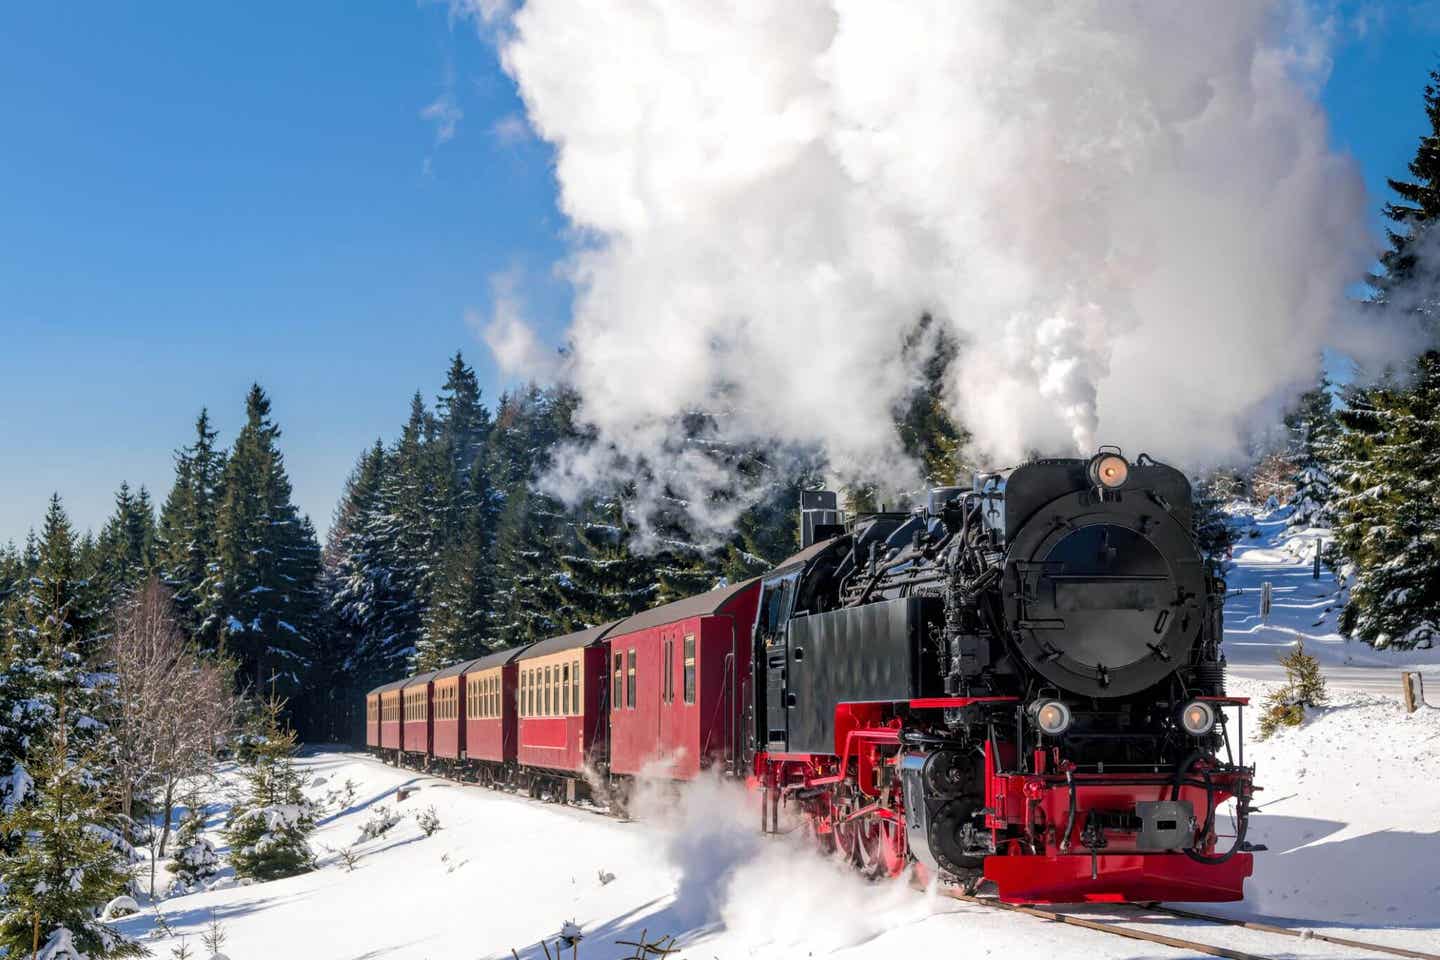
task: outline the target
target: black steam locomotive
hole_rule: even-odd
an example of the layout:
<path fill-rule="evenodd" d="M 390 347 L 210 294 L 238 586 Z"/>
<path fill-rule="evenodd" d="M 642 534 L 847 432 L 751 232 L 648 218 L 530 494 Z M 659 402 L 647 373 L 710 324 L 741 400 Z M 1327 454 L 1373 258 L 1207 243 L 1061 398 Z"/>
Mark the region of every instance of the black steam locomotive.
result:
<path fill-rule="evenodd" d="M 979 476 L 971 489 L 935 489 L 922 509 L 865 516 L 845 527 L 819 525 L 813 546 L 767 578 L 759 601 L 750 698 L 750 768 L 767 794 L 767 826 L 778 825 L 780 803 L 796 806 L 819 842 L 878 874 L 899 871 L 912 858 L 931 872 L 973 883 L 988 877 L 1007 901 L 1240 899 L 1252 859 L 1244 837 L 1254 772 L 1243 763 L 1243 735 L 1229 735 L 1246 701 L 1226 696 L 1222 632 L 1223 583 L 1195 545 L 1190 485 L 1183 474 L 1144 455 L 1131 462 L 1109 447 L 1090 459 L 1036 460 L 1003 475 Z"/>

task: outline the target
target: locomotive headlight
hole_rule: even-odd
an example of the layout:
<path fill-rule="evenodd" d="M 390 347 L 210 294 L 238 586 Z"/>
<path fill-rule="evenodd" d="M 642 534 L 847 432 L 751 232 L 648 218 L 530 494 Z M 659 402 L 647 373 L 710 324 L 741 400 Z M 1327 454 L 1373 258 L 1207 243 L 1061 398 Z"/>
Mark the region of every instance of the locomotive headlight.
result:
<path fill-rule="evenodd" d="M 1122 456 L 1114 453 L 1102 453 L 1091 460 L 1089 467 L 1089 475 L 1092 482 L 1107 489 L 1115 489 L 1124 484 L 1128 476 L 1128 464 Z"/>
<path fill-rule="evenodd" d="M 1060 700 L 1046 699 L 1032 704 L 1031 710 L 1034 721 L 1040 731 L 1049 736 L 1058 736 L 1064 733 L 1071 724 L 1073 716 L 1069 708 Z"/>
<path fill-rule="evenodd" d="M 1200 701 L 1192 701 L 1185 706 L 1181 713 L 1181 723 L 1186 732 L 1195 736 L 1202 736 L 1211 732 L 1216 722 L 1216 715 L 1214 709 L 1210 704 Z"/>

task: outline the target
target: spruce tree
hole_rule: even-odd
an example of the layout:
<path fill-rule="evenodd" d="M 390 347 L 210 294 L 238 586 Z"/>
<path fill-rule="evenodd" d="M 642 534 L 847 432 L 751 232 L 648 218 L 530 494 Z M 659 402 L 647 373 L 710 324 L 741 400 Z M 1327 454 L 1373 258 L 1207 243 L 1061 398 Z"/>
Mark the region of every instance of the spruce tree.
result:
<path fill-rule="evenodd" d="M 1440 328 L 1440 274 L 1432 261 L 1430 229 L 1440 213 L 1440 69 L 1430 71 L 1423 98 L 1427 127 L 1408 166 L 1410 179 L 1388 179 L 1387 183 L 1398 198 L 1383 207 L 1384 215 L 1395 225 L 1387 231 L 1389 247 L 1380 258 L 1381 270 L 1370 278 L 1378 302 L 1393 308 L 1415 313 L 1433 336 Z"/>
<path fill-rule="evenodd" d="M 631 549 L 632 534 L 619 498 L 609 498 L 594 503 L 583 517 L 573 524 L 575 545 L 557 558 L 564 575 L 556 580 L 557 592 L 562 601 L 561 612 L 568 628 L 577 629 L 616 620 L 655 605 L 657 591 L 657 557 L 640 554 Z"/>
<path fill-rule="evenodd" d="M 1229 474 L 1219 473 L 1207 479 L 1193 481 L 1192 489 L 1193 530 L 1197 546 L 1204 557 L 1209 561 L 1220 563 L 1226 559 L 1235 540 L 1235 535 L 1223 506 L 1236 497 L 1236 479 Z"/>
<path fill-rule="evenodd" d="M 1352 392 L 1339 418 L 1345 429 L 1336 444 L 1339 495 L 1334 502 L 1336 538 L 1351 578 L 1349 599 L 1340 619 L 1341 630 L 1377 647 L 1431 646 L 1440 635 L 1440 353 L 1431 352 L 1417 360 L 1413 386 L 1386 385 Z"/>
<path fill-rule="evenodd" d="M 207 410 L 202 409 L 195 424 L 195 442 L 175 452 L 175 481 L 161 511 L 157 533 L 157 562 L 162 579 L 174 592 L 174 601 L 183 621 L 205 649 L 214 650 L 218 642 L 218 623 L 202 632 L 200 610 L 210 565 L 216 553 L 216 516 L 225 461 L 224 453 L 215 446 L 217 434 L 211 427 Z"/>
<path fill-rule="evenodd" d="M 329 604 L 335 628 L 345 634 L 344 644 L 350 651 L 351 669 L 357 672 L 362 684 L 393 678 L 404 668 L 407 653 L 389 629 L 397 618 L 393 610 L 407 602 L 390 572 L 395 561 L 387 526 L 383 493 L 390 460 L 379 440 L 357 463 L 335 517 L 327 557 L 328 581 L 332 586 Z"/>
<path fill-rule="evenodd" d="M 220 860 L 213 844 L 203 833 L 206 818 L 202 807 L 192 804 L 188 808 L 176 834 L 173 859 L 166 869 L 175 876 L 174 885 L 179 891 L 187 891 L 214 876 L 219 868 Z"/>
<path fill-rule="evenodd" d="M 496 645 L 513 646 L 553 636 L 564 628 L 556 603 L 556 578 L 560 556 L 572 548 L 574 541 L 563 505 L 540 489 L 540 480 L 550 468 L 554 451 L 560 443 L 574 437 L 572 414 L 577 398 L 563 390 L 544 390 L 533 384 L 502 397 L 487 446 L 488 474 L 497 491 L 496 503 L 494 632 Z"/>
<path fill-rule="evenodd" d="M 924 314 L 906 338 L 902 354 L 906 362 L 917 369 L 918 381 L 897 411 L 896 427 L 903 448 L 921 467 L 923 488 L 956 485 L 970 465 L 964 462 L 963 450 L 971 437 L 950 414 L 945 403 L 945 390 L 950 369 L 959 351 L 959 344 L 945 326 L 936 322 L 930 314 Z"/>
<path fill-rule="evenodd" d="M 295 733 L 283 725 L 284 702 L 272 697 L 262 704 L 247 733 L 246 797 L 231 809 L 225 833 L 230 859 L 238 877 L 266 881 L 308 872 L 315 864 L 307 839 L 315 827 L 319 811 L 303 792 L 309 779 L 292 764 L 296 743 Z"/>
<path fill-rule="evenodd" d="M 475 470 L 484 469 L 486 445 L 491 424 L 474 371 L 464 361 L 458 351 L 452 360 L 445 383 L 436 404 L 440 440 L 449 459 L 453 479 L 451 487 L 455 496 L 456 514 L 463 519 L 475 505 L 475 498 L 487 487 L 484 482 L 477 483 L 472 475 Z"/>
<path fill-rule="evenodd" d="M 30 800 L 0 815 L 0 834 L 11 841 L 0 846 L 0 874 L 5 884 L 0 899 L 0 945 L 10 957 L 31 956 L 37 948 L 67 932 L 79 954 L 92 958 L 137 956 L 145 952 L 138 944 L 96 919 L 103 906 L 126 891 L 130 879 L 124 843 L 106 822 L 101 788 L 91 772 L 103 760 L 95 747 L 78 753 L 68 735 L 69 728 L 63 695 L 57 703 L 57 723 L 36 742 L 29 761 L 38 786 Z"/>
<path fill-rule="evenodd" d="M 297 690 L 307 667 L 311 632 L 318 609 L 319 548 L 309 519 L 301 516 L 291 501 L 291 488 L 278 442 L 281 432 L 270 418 L 270 400 L 257 384 L 247 396 L 247 420 L 224 467 L 223 496 L 217 509 L 215 557 L 204 585 L 201 631 L 216 631 L 220 647 L 239 664 L 239 676 L 256 689 L 287 695 Z"/>
<path fill-rule="evenodd" d="M 103 736 L 104 726 L 97 720 L 109 691 L 87 667 L 99 649 L 101 616 L 92 583 L 81 573 L 74 534 L 58 496 L 51 497 L 31 575 L 10 606 L 5 647 L 8 655 L 0 674 L 0 807 L 10 812 L 27 799 L 37 778 L 28 761 L 31 747 L 56 728 L 62 698 L 68 703 L 65 732 L 70 748 L 82 752 L 90 750 Z M 98 779 L 104 772 L 92 771 Z"/>
<path fill-rule="evenodd" d="M 137 495 L 132 493 L 127 483 L 122 482 L 115 498 L 115 510 L 105 525 L 95 546 L 97 572 L 106 604 L 112 605 L 118 602 L 154 571 L 155 564 L 156 531 L 153 510 L 148 493 L 142 485 Z"/>
<path fill-rule="evenodd" d="M 449 451 L 436 440 L 438 427 L 418 392 L 412 397 L 411 412 L 399 439 L 386 456 L 386 467 L 380 491 L 381 508 L 375 515 L 371 533 L 379 548 L 381 571 L 390 602 L 379 611 L 380 630 L 394 656 L 408 660 L 414 656 L 439 568 L 438 560 L 457 521 L 452 497 L 453 483 Z"/>
<path fill-rule="evenodd" d="M 1316 386 L 1302 394 L 1284 419 L 1289 438 L 1286 454 L 1296 468 L 1291 480 L 1295 489 L 1291 502 L 1292 509 L 1288 522 L 1290 526 L 1317 526 L 1325 524 L 1334 484 L 1330 472 L 1329 457 L 1335 441 L 1338 425 L 1334 409 L 1330 382 L 1323 372 Z"/>

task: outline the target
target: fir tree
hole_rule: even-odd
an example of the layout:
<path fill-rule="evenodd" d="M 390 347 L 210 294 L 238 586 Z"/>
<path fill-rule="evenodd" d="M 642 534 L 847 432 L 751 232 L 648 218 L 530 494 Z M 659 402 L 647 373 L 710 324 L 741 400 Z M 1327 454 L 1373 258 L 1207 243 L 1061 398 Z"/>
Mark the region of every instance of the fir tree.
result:
<path fill-rule="evenodd" d="M 407 654 L 389 628 L 397 618 L 394 609 L 409 602 L 399 591 L 390 571 L 394 560 L 387 531 L 383 493 L 389 462 L 382 444 L 379 440 L 361 459 L 351 476 L 334 522 L 327 557 L 328 580 L 333 589 L 329 602 L 335 628 L 345 634 L 343 645 L 350 650 L 350 663 L 363 682 L 396 676 L 404 666 Z"/>
<path fill-rule="evenodd" d="M 1330 383 L 1322 372 L 1319 383 L 1301 396 L 1284 420 L 1289 436 L 1287 455 L 1296 468 L 1291 480 L 1295 488 L 1291 501 L 1292 511 L 1288 521 L 1291 526 L 1316 526 L 1325 524 L 1334 486 L 1329 469 L 1329 456 L 1335 442 L 1338 425 L 1334 410 Z"/>
<path fill-rule="evenodd" d="M 115 510 L 105 525 L 95 546 L 96 565 L 101 589 L 108 605 L 117 602 L 154 571 L 156 531 L 153 510 L 148 493 L 142 485 L 137 495 L 132 493 L 127 483 L 122 482 L 115 498 Z"/>
<path fill-rule="evenodd" d="M 215 649 L 218 641 L 218 623 L 201 632 L 199 609 L 203 601 L 205 585 L 216 550 L 216 516 L 225 461 L 224 453 L 215 447 L 217 433 L 211 428 L 207 410 L 202 409 L 195 425 L 196 441 L 175 453 L 175 481 L 161 511 L 157 534 L 157 562 L 162 579 L 174 592 L 174 601 L 184 621 L 206 649 Z"/>
<path fill-rule="evenodd" d="M 936 323 L 931 315 L 925 314 L 906 338 L 902 354 L 907 363 L 918 369 L 919 381 L 896 411 L 896 426 L 903 449 L 921 466 L 924 489 L 955 485 L 970 465 L 964 462 L 962 452 L 971 437 L 950 414 L 945 403 L 945 388 L 950 369 L 959 351 L 959 344 L 944 325 Z"/>
<path fill-rule="evenodd" d="M 174 857 L 166 869 L 175 875 L 174 885 L 182 891 L 187 891 L 214 876 L 219 868 L 219 857 L 213 844 L 203 834 L 206 819 L 202 806 L 191 802 L 179 827 L 175 840 Z"/>
<path fill-rule="evenodd" d="M 216 631 L 221 647 L 239 663 L 239 676 L 257 688 L 285 694 L 296 690 L 306 669 L 310 634 L 318 608 L 319 549 L 310 521 L 299 514 L 291 500 L 291 487 L 278 444 L 280 429 L 270 420 L 270 401 L 257 384 L 247 396 L 247 423 L 240 433 L 224 468 L 223 495 L 216 514 L 216 551 L 205 585 L 202 631 Z"/>
<path fill-rule="evenodd" d="M 0 834 L 13 840 L 0 848 L 0 877 L 4 877 L 4 891 L 0 898 L 0 945 L 9 956 L 29 956 L 43 944 L 67 930 L 78 953 L 93 958 L 135 956 L 144 952 L 140 946 L 94 918 L 105 904 L 128 889 L 129 875 L 125 844 L 105 823 L 100 785 L 91 773 L 99 758 L 95 748 L 78 753 L 68 735 L 69 728 L 63 695 L 57 703 L 57 723 L 38 741 L 29 762 L 38 784 L 33 798 L 0 816 Z"/>
<path fill-rule="evenodd" d="M 1380 258 L 1381 270 L 1369 278 L 1378 302 L 1393 308 L 1416 313 L 1433 334 L 1440 328 L 1440 272 L 1433 262 L 1431 227 L 1440 214 L 1440 70 L 1431 70 L 1423 98 L 1427 127 L 1408 166 L 1411 179 L 1388 179 L 1387 183 L 1398 199 L 1387 203 L 1383 209 L 1384 214 L 1395 226 L 1387 231 L 1389 247 Z"/>
<path fill-rule="evenodd" d="M 502 397 L 487 446 L 488 476 L 496 488 L 495 555 L 494 646 L 513 646 L 545 638 L 562 631 L 563 621 L 557 614 L 555 593 L 558 557 L 573 547 L 568 518 L 562 505 L 539 489 L 538 481 L 550 467 L 555 447 L 574 436 L 572 418 L 575 396 L 559 391 L 545 391 L 533 384 Z"/>
<path fill-rule="evenodd" d="M 1328 699 L 1325 681 L 1316 658 L 1306 653 L 1302 643 L 1279 660 L 1286 673 L 1286 683 L 1268 694 L 1260 718 L 1260 739 L 1266 739 L 1283 726 L 1298 726 L 1303 722 L 1306 710 L 1323 707 Z"/>
<path fill-rule="evenodd" d="M 315 864 L 307 839 L 315 827 L 318 810 L 303 792 L 308 780 L 292 763 L 296 742 L 295 733 L 282 725 L 285 703 L 272 697 L 261 705 L 247 733 L 246 797 L 231 809 L 225 834 L 230 850 L 230 860 L 238 877 L 266 881 L 308 872 Z"/>
<path fill-rule="evenodd" d="M 105 727 L 94 718 L 102 713 L 107 690 L 86 667 L 96 653 L 101 637 L 93 587 L 80 573 L 75 538 L 58 495 L 50 500 L 31 576 L 11 605 L 12 615 L 7 619 L 6 661 L 0 675 L 0 763 L 5 771 L 0 783 L 0 807 L 11 812 L 26 800 L 37 778 L 28 760 L 32 745 L 55 730 L 62 700 L 68 702 L 64 734 L 71 749 L 84 752 L 96 745 Z"/>
<path fill-rule="evenodd" d="M 1339 495 L 1334 502 L 1336 540 L 1352 577 L 1349 599 L 1340 619 L 1341 630 L 1377 647 L 1430 646 L 1440 634 L 1440 353 L 1428 353 L 1417 361 L 1413 387 L 1387 385 L 1353 392 L 1339 418 L 1345 430 L 1335 445 Z"/>
<path fill-rule="evenodd" d="M 445 383 L 436 404 L 439 426 L 439 438 L 450 462 L 457 515 L 463 519 L 475 505 L 475 498 L 483 493 L 487 485 L 483 480 L 477 483 L 473 472 L 485 469 L 485 452 L 490 426 L 490 415 L 482 400 L 482 395 L 474 372 L 458 351 L 452 360 Z"/>
<path fill-rule="evenodd" d="M 1193 482 L 1192 490 L 1193 530 L 1197 546 L 1206 559 L 1215 562 L 1220 562 L 1227 558 L 1236 536 L 1222 507 L 1235 498 L 1236 482 L 1232 475 L 1218 474 L 1206 480 Z"/>
<path fill-rule="evenodd" d="M 575 532 L 575 548 L 557 557 L 559 566 L 565 575 L 557 580 L 557 591 L 563 602 L 562 608 L 567 628 L 578 629 L 617 620 L 654 605 L 657 591 L 655 557 L 640 555 L 630 549 L 632 534 L 627 524 L 621 502 L 616 498 L 594 503 L 588 517 L 572 525 Z"/>
<path fill-rule="evenodd" d="M 381 634 L 395 655 L 409 660 L 415 654 L 438 569 L 438 560 L 456 520 L 451 494 L 453 490 L 449 452 L 436 441 L 437 425 L 418 392 L 413 396 L 409 418 L 396 444 L 388 453 L 380 494 L 381 508 L 375 515 L 371 533 L 378 545 L 384 582 L 391 602 L 378 611 Z"/>

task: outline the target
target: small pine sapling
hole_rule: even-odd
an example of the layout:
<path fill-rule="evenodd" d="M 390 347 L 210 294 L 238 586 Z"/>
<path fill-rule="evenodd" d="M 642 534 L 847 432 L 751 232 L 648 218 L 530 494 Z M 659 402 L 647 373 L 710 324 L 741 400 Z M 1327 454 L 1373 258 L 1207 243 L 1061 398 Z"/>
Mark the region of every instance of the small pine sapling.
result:
<path fill-rule="evenodd" d="M 218 870 L 220 861 L 214 845 L 203 834 L 205 819 L 203 808 L 197 805 L 191 805 L 177 832 L 174 859 L 166 868 L 176 876 L 172 887 L 178 892 L 187 892 L 215 875 Z"/>
<path fill-rule="evenodd" d="M 1305 720 L 1305 710 L 1323 707 L 1328 699 L 1326 684 L 1316 657 L 1306 653 L 1302 642 L 1291 652 L 1279 659 L 1286 672 L 1286 684 L 1268 694 L 1260 719 L 1260 739 L 1266 739 L 1284 726 L 1298 726 Z"/>
<path fill-rule="evenodd" d="M 340 849 L 337 853 L 339 858 L 345 867 L 347 872 L 353 872 L 357 865 L 360 859 L 360 853 L 351 845 Z"/>
<path fill-rule="evenodd" d="M 222 948 L 227 939 L 227 934 L 223 925 L 217 918 L 212 909 L 205 933 L 201 933 L 201 940 L 209 957 L 214 958 L 222 955 Z"/>
<path fill-rule="evenodd" d="M 370 818 L 362 827 L 358 842 L 363 842 L 381 837 L 397 824 L 401 820 L 400 816 L 392 811 L 386 805 L 378 805 L 372 808 Z"/>
<path fill-rule="evenodd" d="M 440 822 L 436 808 L 432 805 L 416 815 L 416 823 L 427 838 L 432 836 L 442 828 Z"/>
<path fill-rule="evenodd" d="M 230 859 L 238 877 L 266 881 L 304 873 L 313 868 L 315 862 L 307 840 L 316 825 L 316 806 L 305 796 L 306 777 L 294 767 L 291 759 L 295 749 L 295 734 L 281 725 L 283 702 L 273 698 L 262 705 L 252 726 L 253 762 L 245 774 L 248 796 L 232 810 L 225 834 L 231 849 Z"/>

